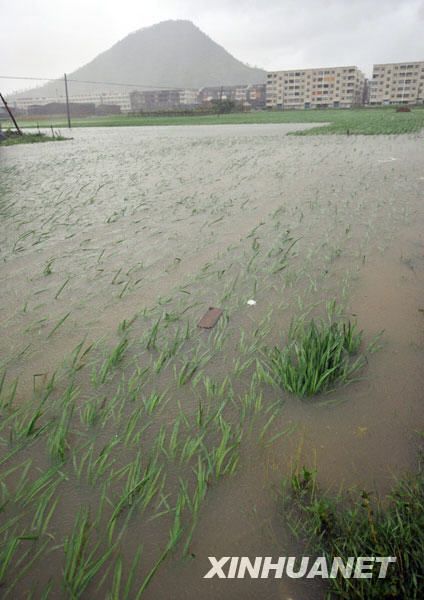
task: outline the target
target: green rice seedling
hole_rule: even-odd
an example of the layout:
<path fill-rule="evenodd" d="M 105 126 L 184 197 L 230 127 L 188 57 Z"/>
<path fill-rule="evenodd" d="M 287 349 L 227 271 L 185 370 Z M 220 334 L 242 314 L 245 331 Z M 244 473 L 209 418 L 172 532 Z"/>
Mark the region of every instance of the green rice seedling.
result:
<path fill-rule="evenodd" d="M 89 511 L 85 506 L 78 511 L 71 534 L 65 539 L 64 548 L 65 561 L 63 575 L 63 579 L 65 590 L 72 599 L 78 599 L 93 579 L 110 557 L 114 550 L 114 546 L 109 546 L 106 550 L 101 552 L 101 542 L 93 542 L 93 528 L 90 522 Z"/>
<path fill-rule="evenodd" d="M 245 371 L 249 369 L 249 367 L 255 362 L 255 358 L 251 357 L 246 360 L 242 362 L 238 356 L 236 360 L 233 367 L 233 371 L 234 377 L 238 378 L 242 376 Z"/>
<path fill-rule="evenodd" d="M 40 405 L 45 404 L 55 388 L 56 378 L 56 372 L 54 372 L 50 378 L 43 387 L 40 393 Z M 36 394 L 35 378 L 38 375 L 33 375 L 33 390 Z M 43 373 L 42 375 L 43 379 L 48 375 Z"/>
<path fill-rule="evenodd" d="M 179 494 L 175 511 L 173 524 L 170 530 L 169 536 L 169 540 L 165 548 L 146 577 L 137 594 L 134 600 L 139 600 L 142 596 L 161 565 L 178 544 L 183 532 L 183 528 L 181 522 L 181 517 L 184 506 L 184 497 Z"/>
<path fill-rule="evenodd" d="M 104 509 L 106 504 L 110 506 L 110 501 L 108 497 L 107 498 L 107 493 L 109 489 L 112 478 L 110 476 L 107 480 L 102 483 L 101 490 L 98 497 L 97 508 L 95 518 L 93 522 L 93 526 L 98 529 L 99 528 L 103 529 L 104 525 Z"/>
<path fill-rule="evenodd" d="M 150 421 L 143 423 L 142 427 L 139 427 L 139 423 L 141 418 L 145 415 L 144 405 L 137 406 L 130 416 L 126 425 L 125 429 L 123 433 L 122 441 L 126 447 L 128 446 L 140 444 L 141 440 L 141 437 L 146 430 L 151 425 Z"/>
<path fill-rule="evenodd" d="M 113 278 L 111 282 L 111 283 L 113 286 L 116 282 L 122 270 L 122 266 L 117 272 Z"/>
<path fill-rule="evenodd" d="M 185 332 L 182 332 L 180 326 L 178 326 L 175 332 L 174 337 L 171 344 L 169 345 L 168 350 L 169 356 L 175 356 L 179 351 L 183 345 L 184 341 L 188 339 L 187 335 L 187 328 L 190 332 L 190 326 L 188 321 L 185 328 Z"/>
<path fill-rule="evenodd" d="M 159 394 L 156 392 L 152 392 L 149 397 L 144 399 L 143 402 L 146 413 L 149 415 L 153 414 L 153 413 L 157 408 L 165 397 L 165 393 Z"/>
<path fill-rule="evenodd" d="M 110 421 L 117 425 L 121 423 L 123 413 L 126 407 L 128 398 L 125 392 L 125 388 L 127 383 L 124 375 L 122 373 L 121 379 L 115 392 L 111 398 L 106 395 L 104 395 L 101 403 L 99 409 L 102 418 L 99 422 L 100 427 L 104 430 Z"/>
<path fill-rule="evenodd" d="M 132 400 L 133 401 L 137 400 L 141 391 L 141 390 L 147 379 L 147 376 L 151 368 L 147 367 L 142 368 L 137 366 L 134 372 L 129 379 L 128 382 L 127 388 Z"/>
<path fill-rule="evenodd" d="M 98 375 L 98 377 L 96 372 L 93 377 L 93 381 L 94 385 L 103 384 L 108 377 L 111 370 L 117 367 L 118 364 L 122 361 L 129 344 L 128 339 L 124 337 L 117 345 L 110 354 L 103 362 Z"/>
<path fill-rule="evenodd" d="M 136 320 L 138 315 L 134 315 L 131 319 L 127 320 L 128 319 L 125 319 L 119 323 L 118 328 L 118 333 L 125 333 L 132 325 Z"/>
<path fill-rule="evenodd" d="M 147 470 L 143 470 L 140 450 L 134 460 L 118 473 L 118 477 L 126 475 L 125 484 L 120 497 L 116 504 L 108 524 L 109 541 L 111 541 L 118 516 L 126 509 L 134 505 L 136 501 L 139 502 L 142 493 L 142 489 L 147 483 L 151 475 L 148 464 Z"/>
<path fill-rule="evenodd" d="M 47 318 L 42 318 L 30 324 L 24 331 L 24 333 L 32 333 L 32 332 L 41 330 L 45 323 L 47 323 Z M 50 337 L 50 335 L 46 337 Z"/>
<path fill-rule="evenodd" d="M 239 458 L 237 451 L 241 441 L 242 433 L 241 429 L 235 432 L 233 432 L 231 425 L 220 415 L 218 420 L 221 433 L 221 440 L 218 446 L 214 448 L 210 456 L 210 467 L 217 481 L 223 474 L 232 474 L 235 472 Z"/>
<path fill-rule="evenodd" d="M 6 482 L 8 478 L 22 468 L 19 479 L 16 484 L 15 489 L 15 497 L 18 492 L 18 490 L 24 488 L 27 483 L 28 472 L 32 464 L 32 459 L 29 459 L 20 464 L 15 465 L 10 468 L 2 473 L 1 487 L 2 493 L 2 502 L 0 506 L 0 512 L 2 512 L 7 504 L 12 498 L 11 494 L 9 492 Z"/>
<path fill-rule="evenodd" d="M 115 566 L 111 590 L 108 593 L 107 600 L 130 600 L 133 598 L 133 594 L 132 590 L 136 573 L 139 567 L 142 551 L 142 546 L 140 545 L 134 555 L 128 574 L 124 580 L 122 576 L 123 570 L 122 561 L 122 557 L 118 555 Z"/>
<path fill-rule="evenodd" d="M 141 509 L 144 511 L 152 501 L 157 494 L 162 490 L 166 480 L 166 476 L 165 473 L 160 481 L 163 469 L 163 466 L 157 462 L 157 456 L 149 461 L 146 472 L 148 479 L 147 485 L 143 487 L 141 498 Z"/>
<path fill-rule="evenodd" d="M 175 460 L 177 453 L 179 443 L 179 439 L 180 425 L 181 421 L 180 418 L 177 418 L 173 426 L 171 433 L 169 437 L 169 441 L 167 451 L 168 456 L 172 459 Z"/>
<path fill-rule="evenodd" d="M 124 295 L 127 289 L 130 284 L 130 281 L 127 281 L 119 294 L 119 298 L 122 298 Z"/>
<path fill-rule="evenodd" d="M 276 417 L 277 416 L 275 412 L 271 414 L 271 415 L 263 427 L 262 426 L 261 432 L 259 437 L 259 441 L 262 441 L 266 433 Z"/>
<path fill-rule="evenodd" d="M 161 453 L 168 457 L 167 449 L 165 445 L 166 437 L 166 426 L 162 425 L 154 440 L 152 451 L 157 457 Z"/>
<path fill-rule="evenodd" d="M 52 467 L 43 473 L 34 481 L 29 482 L 25 479 L 20 481 L 20 482 L 16 489 L 14 496 L 14 502 L 19 504 L 24 507 L 35 501 L 39 496 L 56 490 L 57 486 L 65 479 L 65 475 L 58 471 L 57 467 Z"/>
<path fill-rule="evenodd" d="M 5 386 L 6 374 L 6 369 L 4 369 L 1 375 L 0 380 L 0 410 L 3 406 L 3 400 L 2 402 L 3 395 L 3 391 Z"/>
<path fill-rule="evenodd" d="M 18 547 L 20 541 L 18 537 L 14 537 L 7 541 L 8 542 L 3 542 L 0 552 L 0 584 L 2 587 L 5 583 L 6 574 L 10 565 L 12 562 L 15 553 Z"/>
<path fill-rule="evenodd" d="M 361 343 L 362 339 L 362 332 L 358 332 L 356 325 L 349 321 L 346 323 L 342 323 L 342 334 L 344 342 L 344 348 L 350 356 L 358 353 Z"/>
<path fill-rule="evenodd" d="M 239 278 L 239 274 L 237 274 L 229 284 L 225 286 L 224 293 L 220 299 L 220 304 L 224 304 L 229 300 L 230 300 L 232 296 L 235 292 Z"/>
<path fill-rule="evenodd" d="M 87 464 L 91 460 L 94 450 L 94 442 L 90 442 L 92 443 L 88 443 L 88 450 L 86 450 L 86 446 L 77 448 L 73 450 L 72 455 L 72 464 L 73 468 L 78 480 L 81 480 L 83 475 L 84 470 Z"/>
<path fill-rule="evenodd" d="M 165 297 L 159 296 L 158 301 L 158 305 L 161 306 L 171 303 L 173 299 L 172 296 L 169 296 Z M 166 319 L 165 315 L 167 314 L 165 312 L 164 314 L 164 319 Z"/>
<path fill-rule="evenodd" d="M 140 442 L 140 437 L 141 433 L 138 429 L 136 433 L 134 433 L 140 419 L 144 413 L 144 406 L 137 406 L 130 416 L 127 422 L 125 430 L 123 434 L 122 442 L 127 446 L 135 443 Z M 134 436 L 138 434 L 137 440 Z"/>
<path fill-rule="evenodd" d="M 206 364 L 210 357 L 209 350 L 200 355 L 197 350 L 196 352 L 192 357 L 192 358 L 186 361 L 183 365 L 179 371 L 178 371 L 176 366 L 174 366 L 174 373 L 178 386 L 183 386 L 191 379 L 198 369 Z"/>
<path fill-rule="evenodd" d="M 203 379 L 203 383 L 205 388 L 206 396 L 209 398 L 213 398 L 215 394 L 215 390 L 217 385 L 216 382 L 212 381 L 210 377 L 206 375 Z"/>
<path fill-rule="evenodd" d="M 54 297 L 54 299 L 56 299 L 57 300 L 64 289 L 69 282 L 70 280 L 70 278 L 67 278 L 60 288 L 59 288 Z"/>
<path fill-rule="evenodd" d="M 198 455 L 198 464 L 194 470 L 196 481 L 196 488 L 195 488 L 192 501 L 189 501 L 189 505 L 192 513 L 192 520 L 185 542 L 183 550 L 183 556 L 188 554 L 193 534 L 198 523 L 198 521 L 201 505 L 206 495 L 208 484 L 208 474 L 203 461 L 200 455 Z"/>
<path fill-rule="evenodd" d="M 372 354 L 382 349 L 383 348 L 382 337 L 384 333 L 384 330 L 383 330 L 374 336 L 374 337 L 370 342 L 367 347 L 367 352 L 368 354 Z"/>
<path fill-rule="evenodd" d="M 254 375 L 255 375 L 255 379 L 260 383 L 264 383 L 270 385 L 275 385 L 275 382 L 273 378 L 271 373 L 266 369 L 262 363 L 262 362 L 257 359 L 256 360 L 256 367 Z"/>
<path fill-rule="evenodd" d="M 202 403 L 200 398 L 199 397 L 198 403 L 198 407 L 196 413 L 196 422 L 199 428 L 201 428 L 203 424 L 203 415 L 204 411 Z"/>
<path fill-rule="evenodd" d="M 336 321 L 328 323 L 311 321 L 305 325 L 303 322 L 293 323 L 290 329 L 287 347 L 282 350 L 276 347 L 270 352 L 270 372 L 276 381 L 283 389 L 300 396 L 310 396 L 328 389 L 338 381 L 347 382 L 355 371 L 361 368 L 366 360 L 360 355 L 355 361 L 351 361 L 351 354 L 359 349 L 363 333 L 358 331 L 355 324 Z"/>
<path fill-rule="evenodd" d="M 160 323 L 162 318 L 162 316 L 157 319 L 157 320 L 153 325 L 151 331 L 147 334 L 145 345 L 147 350 L 154 348 L 156 348 L 156 344 L 158 336 Z"/>
<path fill-rule="evenodd" d="M 138 470 L 137 457 L 135 462 L 128 465 L 120 472 L 128 474 L 124 489 L 115 507 L 108 524 L 108 531 L 109 543 L 112 540 L 117 520 L 120 515 L 123 511 L 128 509 L 128 514 L 121 528 L 121 532 L 118 536 L 118 540 L 124 535 L 127 529 L 129 520 L 134 509 L 140 507 L 143 512 L 159 491 L 163 488 L 164 479 L 161 486 L 159 481 L 162 470 L 162 466 L 158 465 L 155 459 L 150 461 L 144 472 Z M 137 478 L 142 476 L 142 480 Z"/>
<path fill-rule="evenodd" d="M 179 503 L 182 508 L 187 507 L 192 512 L 193 508 L 189 492 L 189 481 L 179 476 L 179 488 L 180 490 L 177 503 Z M 172 510 L 174 509 L 169 509 Z"/>
<path fill-rule="evenodd" d="M 86 466 L 87 481 L 94 486 L 102 476 L 110 469 L 111 469 L 116 460 L 111 454 L 115 447 L 119 445 L 120 441 L 118 437 L 114 437 L 107 442 L 107 443 L 98 454 L 97 458 L 94 458 L 94 452 L 90 451 L 88 455 L 87 468 Z"/>
<path fill-rule="evenodd" d="M 180 455 L 179 464 L 188 463 L 200 448 L 202 447 L 204 438 L 206 434 L 205 430 L 203 432 L 197 435 L 192 437 L 191 435 L 187 436 L 184 444 L 182 447 Z"/>
<path fill-rule="evenodd" d="M 153 365 L 153 369 L 156 374 L 159 374 L 166 365 L 168 362 L 170 357 L 169 352 L 168 350 L 162 350 L 158 358 L 154 361 Z"/>
<path fill-rule="evenodd" d="M 128 465 L 128 473 L 126 482 L 124 490 L 125 496 L 125 502 L 130 506 L 133 504 L 135 496 L 145 482 L 145 478 L 141 476 L 143 473 L 141 457 L 141 452 L 139 451 L 136 456 L 133 462 Z"/>
<path fill-rule="evenodd" d="M 178 327 L 175 333 L 174 338 L 171 343 L 167 342 L 166 347 L 161 350 L 160 354 L 153 364 L 153 369 L 157 374 L 160 373 L 172 357 L 176 355 L 179 351 L 184 343 L 185 337 L 181 332 L 180 327 Z"/>
<path fill-rule="evenodd" d="M 44 411 L 41 404 L 34 408 L 34 412 L 30 412 L 31 407 L 27 407 L 23 410 L 18 410 L 15 414 L 9 433 L 9 438 L 12 445 L 18 442 L 18 443 L 30 438 L 34 438 L 41 434 L 46 429 L 49 427 L 49 422 L 42 425 L 37 424 L 39 420 L 43 415 Z"/>
<path fill-rule="evenodd" d="M 40 598 L 39 600 L 49 600 L 51 589 L 52 591 L 53 582 L 50 580 L 41 593 Z"/>
<path fill-rule="evenodd" d="M 14 400 L 16 396 L 18 384 L 18 378 L 15 379 L 11 385 L 8 392 L 7 392 L 5 387 L 6 371 L 3 372 L 1 383 L 0 406 L 0 410 L 6 409 L 10 410 L 13 404 Z"/>
<path fill-rule="evenodd" d="M 201 504 L 204 499 L 206 495 L 208 482 L 207 471 L 204 463 L 200 455 L 198 455 L 198 462 L 197 466 L 194 470 L 196 479 L 196 486 L 193 497 L 192 506 L 192 511 L 197 514 L 199 512 Z"/>
<path fill-rule="evenodd" d="M 241 421 L 243 422 L 248 415 L 255 414 L 261 411 L 263 403 L 263 395 L 262 391 L 258 390 L 256 379 L 253 375 L 251 383 L 248 391 L 243 394 L 240 398 L 241 406 Z"/>
<path fill-rule="evenodd" d="M 212 340 L 212 345 L 215 351 L 218 352 L 222 350 L 226 341 L 230 336 L 230 332 L 227 331 L 226 328 L 229 318 L 227 313 L 224 313 L 220 320 L 216 331 L 213 335 Z"/>
<path fill-rule="evenodd" d="M 60 499 L 57 495 L 53 501 L 57 489 L 53 488 L 42 495 L 37 504 L 31 525 L 30 530 L 35 532 L 39 537 L 47 533 L 49 525 Z"/>
<path fill-rule="evenodd" d="M 70 315 L 71 313 L 72 312 L 68 312 L 65 316 L 60 319 L 59 321 L 53 328 L 47 336 L 47 339 L 50 339 L 55 332 L 57 331 Z"/>
<path fill-rule="evenodd" d="M 14 253 L 22 251 L 25 248 L 22 246 L 18 246 L 18 243 L 23 240 L 32 235 L 32 234 L 36 234 L 36 230 L 31 230 L 27 232 L 26 232 L 20 236 L 19 237 L 14 244 L 12 252 Z"/>
<path fill-rule="evenodd" d="M 21 535 L 14 536 L 4 542 L 0 550 L 0 586 L 5 585 L 7 573 L 13 563 L 13 568 L 16 575 L 14 580 L 8 582 L 7 590 L 4 597 L 11 594 L 17 582 L 23 577 L 33 564 L 45 550 L 50 540 L 46 540 L 34 549 L 33 544 L 26 550 L 21 551 L 20 546 L 25 542 L 34 542 L 38 540 L 38 535 Z M 16 556 L 18 548 L 20 550 L 18 556 Z"/>
<path fill-rule="evenodd" d="M 229 403 L 233 401 L 233 390 L 230 381 L 230 386 L 228 391 L 224 397 L 223 396 L 218 406 L 214 407 L 214 410 L 210 411 L 208 409 L 208 414 L 204 416 L 203 429 L 205 432 L 209 427 L 211 423 L 216 423 L 214 424 L 220 426 L 220 420 L 224 411 Z"/>
<path fill-rule="evenodd" d="M 66 437 L 68 433 L 72 418 L 75 405 L 75 399 L 76 393 L 72 383 L 66 390 L 62 400 L 61 414 L 54 425 L 52 426 L 50 435 L 49 435 L 47 444 L 50 455 L 54 460 L 58 460 L 62 462 L 65 460 L 65 454 L 67 447 Z"/>
<path fill-rule="evenodd" d="M 298 424 L 294 423 L 290 423 L 287 427 L 270 437 L 266 440 L 265 445 L 267 447 L 271 445 L 278 439 L 283 436 L 289 436 L 293 434 L 298 428 Z"/>
<path fill-rule="evenodd" d="M 52 270 L 52 266 L 55 260 L 55 258 L 52 258 L 47 261 L 46 265 L 43 270 L 43 274 L 46 276 L 50 275 L 53 271 Z"/>
<path fill-rule="evenodd" d="M 98 398 L 93 398 L 86 401 L 83 406 L 80 407 L 80 417 L 81 423 L 88 427 L 92 427 L 98 422 L 100 415 L 100 410 L 103 404 L 103 400 Z"/>
<path fill-rule="evenodd" d="M 72 374 L 80 370 L 84 365 L 82 362 L 83 360 L 94 347 L 94 344 L 90 344 L 81 354 L 81 352 L 87 338 L 84 338 L 76 347 L 73 351 L 71 357 L 71 361 L 69 369 Z"/>

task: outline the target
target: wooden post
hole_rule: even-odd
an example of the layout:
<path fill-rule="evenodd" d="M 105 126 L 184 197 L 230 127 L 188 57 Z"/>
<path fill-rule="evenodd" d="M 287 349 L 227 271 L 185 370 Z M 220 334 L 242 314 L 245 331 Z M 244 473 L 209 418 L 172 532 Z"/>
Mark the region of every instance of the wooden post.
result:
<path fill-rule="evenodd" d="M 65 89 L 66 101 L 67 118 L 68 122 L 68 128 L 71 129 L 71 118 L 70 114 L 69 97 L 68 92 L 67 77 L 65 73 L 64 76 Z"/>
<path fill-rule="evenodd" d="M 0 97 L 10 117 L 13 122 L 16 129 L 19 135 L 23 135 L 22 132 L 17 123 L 12 112 L 9 107 L 5 99 L 1 93 L 0 92 Z"/>

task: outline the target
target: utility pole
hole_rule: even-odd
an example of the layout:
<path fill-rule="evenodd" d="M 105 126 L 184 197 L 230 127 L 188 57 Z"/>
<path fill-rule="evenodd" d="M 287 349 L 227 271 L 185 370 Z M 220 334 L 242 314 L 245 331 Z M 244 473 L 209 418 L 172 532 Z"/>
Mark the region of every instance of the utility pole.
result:
<path fill-rule="evenodd" d="M 68 124 L 68 128 L 71 129 L 71 119 L 70 112 L 69 99 L 68 90 L 67 77 L 65 72 L 64 77 L 65 90 L 66 102 L 67 118 Z"/>
<path fill-rule="evenodd" d="M 218 113 L 218 117 L 222 116 L 221 115 L 222 109 L 222 103 L 223 91 L 223 87 L 221 84 L 219 95 Z"/>
<path fill-rule="evenodd" d="M 1 93 L 0 94 L 0 98 L 2 101 L 19 135 L 23 135 L 21 130 L 18 125 L 13 114 L 8 105 L 5 99 Z"/>

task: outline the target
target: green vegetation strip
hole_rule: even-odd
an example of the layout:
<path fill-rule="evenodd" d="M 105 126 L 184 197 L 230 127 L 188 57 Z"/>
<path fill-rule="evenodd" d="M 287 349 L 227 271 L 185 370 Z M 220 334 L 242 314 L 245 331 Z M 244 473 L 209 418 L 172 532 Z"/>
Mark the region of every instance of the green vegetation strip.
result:
<path fill-rule="evenodd" d="M 235 124 L 317 124 L 317 127 L 302 131 L 297 131 L 294 135 L 339 134 L 373 135 L 382 134 L 400 134 L 417 132 L 424 128 L 424 108 L 414 108 L 408 113 L 396 112 L 395 107 L 385 107 L 383 108 L 301 110 L 297 111 L 256 111 L 252 112 L 202 116 L 195 113 L 191 116 L 134 116 L 130 115 L 82 118 L 72 120 L 73 127 L 102 127 L 135 126 L 202 125 Z M 66 127 L 66 118 L 54 117 L 40 121 L 21 120 L 22 127 L 56 127 Z"/>
<path fill-rule="evenodd" d="M 424 580 L 422 565 L 422 557 L 424 553 L 424 477 L 421 469 L 416 476 L 401 479 L 387 499 L 387 506 L 374 500 L 364 491 L 334 498 L 321 492 L 317 486 L 316 473 L 303 467 L 283 483 L 284 516 L 295 535 L 309 540 L 308 552 L 313 552 L 320 556 L 324 555 L 330 565 L 334 557 L 341 557 L 345 564 L 349 557 L 396 557 L 395 566 L 387 570 L 387 578 L 343 578 L 340 574 L 335 578 L 328 579 L 329 589 L 326 598 L 342 598 L 352 600 L 377 600 L 395 598 L 413 600 L 423 598 Z"/>
<path fill-rule="evenodd" d="M 4 140 L 0 139 L 0 146 L 9 146 L 23 144 L 30 144 L 44 142 L 63 141 L 69 138 L 56 134 L 50 136 L 43 133 L 24 133 L 20 135 L 15 132 L 9 132 L 7 131 L 3 133 L 7 136 Z"/>

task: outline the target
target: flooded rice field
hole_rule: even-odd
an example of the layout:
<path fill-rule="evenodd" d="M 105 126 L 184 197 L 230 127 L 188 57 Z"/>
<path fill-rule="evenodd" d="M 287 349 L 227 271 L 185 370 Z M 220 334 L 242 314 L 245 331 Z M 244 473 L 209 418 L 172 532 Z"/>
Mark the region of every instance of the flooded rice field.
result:
<path fill-rule="evenodd" d="M 0 148 L 0 377 L 1 553 L 0 584 L 4 598 L 175 599 L 323 599 L 325 590 L 316 580 L 203 580 L 210 567 L 208 556 L 293 556 L 304 551 L 281 515 L 281 481 L 299 466 L 317 470 L 319 484 L 330 491 L 358 487 L 383 496 L 392 486 L 393 478 L 415 468 L 422 424 L 424 289 L 424 135 L 298 137 L 286 135 L 301 125 L 212 126 L 75 130 L 72 141 Z M 292 323 L 328 317 L 354 320 L 362 332 L 361 355 L 365 358 L 349 383 L 304 400 L 283 390 L 270 372 L 269 349 L 284 346 Z M 224 311 L 216 326 L 208 331 L 196 326 L 210 305 Z"/>

